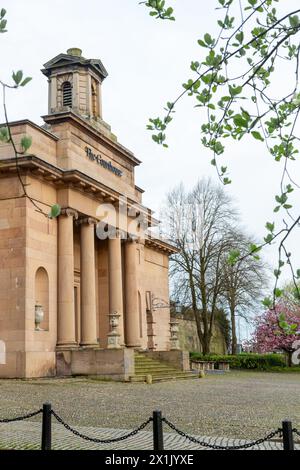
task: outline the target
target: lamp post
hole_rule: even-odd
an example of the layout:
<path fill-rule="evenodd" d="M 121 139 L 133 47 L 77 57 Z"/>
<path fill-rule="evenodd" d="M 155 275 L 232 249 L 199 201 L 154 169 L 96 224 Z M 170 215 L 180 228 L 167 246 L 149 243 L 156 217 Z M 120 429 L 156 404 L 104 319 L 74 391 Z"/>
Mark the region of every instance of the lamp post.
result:
<path fill-rule="evenodd" d="M 179 340 L 178 337 L 179 327 L 179 323 L 177 319 L 173 317 L 173 319 L 171 316 L 170 321 L 170 349 L 173 350 L 180 350 Z M 154 311 L 159 309 L 168 308 L 168 309 L 172 308 L 172 305 L 164 300 L 159 298 L 157 298 L 152 295 L 151 299 L 152 309 Z M 178 301 L 174 302 L 175 311 L 176 315 L 181 313 L 181 306 L 180 304 Z"/>

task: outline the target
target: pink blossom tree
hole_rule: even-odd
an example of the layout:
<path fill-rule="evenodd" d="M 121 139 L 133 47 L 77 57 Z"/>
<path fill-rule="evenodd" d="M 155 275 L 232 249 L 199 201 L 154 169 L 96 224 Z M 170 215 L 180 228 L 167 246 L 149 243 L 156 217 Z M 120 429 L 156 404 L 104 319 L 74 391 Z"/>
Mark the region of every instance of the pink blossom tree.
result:
<path fill-rule="evenodd" d="M 250 342 L 247 347 L 251 346 L 252 350 L 261 353 L 283 351 L 287 354 L 288 360 L 288 365 L 292 366 L 292 355 L 295 350 L 295 341 L 300 338 L 300 308 L 296 311 L 290 308 L 289 304 L 281 303 L 275 306 L 275 308 L 267 310 L 255 320 L 255 329 Z"/>

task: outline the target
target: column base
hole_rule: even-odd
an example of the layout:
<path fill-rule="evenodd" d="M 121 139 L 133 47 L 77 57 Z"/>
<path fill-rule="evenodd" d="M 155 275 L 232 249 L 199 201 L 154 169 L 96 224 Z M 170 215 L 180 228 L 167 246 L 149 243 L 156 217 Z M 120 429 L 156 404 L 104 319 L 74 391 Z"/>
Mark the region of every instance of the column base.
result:
<path fill-rule="evenodd" d="M 58 351 L 65 350 L 69 350 L 78 349 L 79 346 L 78 343 L 69 342 L 67 343 L 58 343 L 56 346 L 56 350 Z"/>
<path fill-rule="evenodd" d="M 126 347 L 129 348 L 141 349 L 141 344 L 126 344 Z"/>
<path fill-rule="evenodd" d="M 80 343 L 79 347 L 82 349 L 99 349 L 99 347 L 100 347 L 98 343 Z"/>

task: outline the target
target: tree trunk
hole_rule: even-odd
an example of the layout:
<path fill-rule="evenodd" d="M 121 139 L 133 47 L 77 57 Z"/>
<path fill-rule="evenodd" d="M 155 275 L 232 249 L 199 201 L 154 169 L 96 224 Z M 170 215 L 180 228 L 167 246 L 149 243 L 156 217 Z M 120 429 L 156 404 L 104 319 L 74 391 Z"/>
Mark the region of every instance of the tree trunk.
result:
<path fill-rule="evenodd" d="M 202 349 L 203 355 L 208 355 L 210 352 L 210 339 L 207 334 L 206 336 L 203 337 L 202 345 Z"/>
<path fill-rule="evenodd" d="M 293 352 L 291 351 L 286 351 L 287 357 L 287 363 L 288 367 L 292 367 L 293 363 L 292 365 L 292 356 Z"/>
<path fill-rule="evenodd" d="M 237 353 L 237 345 L 236 326 L 234 309 L 231 308 L 230 310 L 231 318 L 231 323 L 232 337 L 231 348 L 231 352 L 233 355 Z"/>

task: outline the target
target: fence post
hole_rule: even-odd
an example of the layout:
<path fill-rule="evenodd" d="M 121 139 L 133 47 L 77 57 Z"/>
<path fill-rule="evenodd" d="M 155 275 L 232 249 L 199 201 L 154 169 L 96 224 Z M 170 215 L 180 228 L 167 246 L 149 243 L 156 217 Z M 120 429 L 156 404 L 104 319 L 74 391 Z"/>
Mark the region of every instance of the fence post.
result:
<path fill-rule="evenodd" d="M 153 411 L 153 449 L 157 451 L 161 451 L 164 450 L 163 433 L 163 427 L 162 416 L 161 411 L 155 410 L 157 411 Z"/>
<path fill-rule="evenodd" d="M 51 450 L 51 419 L 52 413 L 51 404 L 47 403 L 44 403 L 43 406 L 42 428 L 42 435 L 41 450 Z"/>
<path fill-rule="evenodd" d="M 288 420 L 284 420 L 282 423 L 283 439 L 283 450 L 294 450 L 294 445 L 293 436 L 292 425 L 291 421 Z"/>

